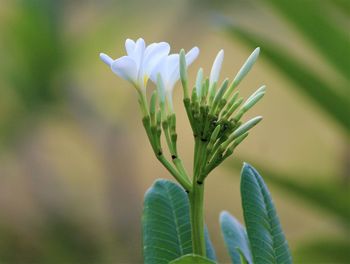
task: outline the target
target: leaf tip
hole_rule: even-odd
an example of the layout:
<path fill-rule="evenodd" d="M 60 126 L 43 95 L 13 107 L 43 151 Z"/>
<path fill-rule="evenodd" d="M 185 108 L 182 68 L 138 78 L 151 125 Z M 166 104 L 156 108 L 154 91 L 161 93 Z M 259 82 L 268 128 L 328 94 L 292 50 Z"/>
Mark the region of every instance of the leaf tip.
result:
<path fill-rule="evenodd" d="M 243 164 L 241 172 L 241 184 L 244 184 L 242 183 L 248 179 L 248 178 L 253 177 L 255 176 L 254 171 L 255 171 L 254 167 L 250 164 L 246 162 L 243 162 Z"/>
<path fill-rule="evenodd" d="M 230 215 L 228 211 L 224 210 L 220 212 L 219 218 L 220 222 L 221 222 Z"/>
<path fill-rule="evenodd" d="M 242 171 L 244 171 L 242 172 L 247 171 L 253 167 L 249 164 L 250 163 L 244 162 L 243 163 Z"/>

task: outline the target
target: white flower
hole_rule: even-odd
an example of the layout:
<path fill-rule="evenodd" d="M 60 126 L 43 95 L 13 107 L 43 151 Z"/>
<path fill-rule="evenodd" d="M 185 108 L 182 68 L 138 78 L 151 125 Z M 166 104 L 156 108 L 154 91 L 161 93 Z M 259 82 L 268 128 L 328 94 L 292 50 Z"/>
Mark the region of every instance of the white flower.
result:
<path fill-rule="evenodd" d="M 179 58 L 179 54 L 171 54 L 171 55 L 164 57 L 159 63 L 149 78 L 157 85 L 157 77 L 159 73 L 164 86 L 164 93 L 167 97 L 171 108 L 172 106 L 172 92 L 174 88 L 176 82 L 180 79 Z M 188 67 L 198 57 L 199 51 L 199 47 L 193 47 L 186 55 L 186 66 Z"/>
<path fill-rule="evenodd" d="M 209 84 L 210 90 L 213 89 L 213 85 L 218 82 L 219 76 L 221 69 L 222 64 L 224 57 L 224 51 L 222 50 L 220 50 L 217 55 L 213 63 L 212 68 L 210 73 Z"/>
<path fill-rule="evenodd" d="M 114 60 L 106 54 L 102 53 L 100 55 L 101 60 L 111 67 L 112 71 L 120 77 L 132 83 L 136 87 L 143 90 L 145 89 L 149 78 L 151 75 L 154 69 L 164 57 L 165 57 L 169 54 L 170 48 L 169 44 L 165 42 L 153 43 L 147 46 L 145 45 L 145 41 L 140 37 L 136 42 L 130 39 L 126 39 L 125 46 L 127 55 Z"/>

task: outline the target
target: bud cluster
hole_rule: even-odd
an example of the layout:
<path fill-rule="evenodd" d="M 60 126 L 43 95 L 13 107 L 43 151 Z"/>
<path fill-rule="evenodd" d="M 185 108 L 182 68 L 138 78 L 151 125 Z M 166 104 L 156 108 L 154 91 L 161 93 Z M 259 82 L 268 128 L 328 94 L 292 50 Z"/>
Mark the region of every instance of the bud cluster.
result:
<path fill-rule="evenodd" d="M 200 50 L 196 47 L 192 48 L 186 55 L 183 49 L 177 54 L 170 54 L 170 44 L 163 42 L 146 45 L 142 38 L 135 41 L 127 39 L 125 45 L 127 55 L 115 60 L 105 54 L 100 54 L 101 59 L 120 77 L 132 83 L 139 95 L 139 102 L 143 116 L 142 121 L 152 148 L 157 158 L 187 192 L 190 206 L 191 234 L 193 253 L 202 256 L 206 256 L 206 251 L 203 204 L 204 200 L 204 182 L 208 174 L 232 154 L 237 146 L 248 136 L 249 130 L 262 120 L 262 116 L 257 116 L 244 123 L 241 120 L 244 114 L 250 109 L 264 96 L 266 87 L 262 86 L 245 101 L 235 89 L 252 67 L 259 54 L 259 48 L 254 50 L 231 83 L 227 78 L 219 85 L 219 77 L 225 51 L 220 50 L 214 61 L 209 78 L 203 79 L 203 69 L 198 70 L 196 81 L 190 94 L 186 69 L 197 57 Z M 172 100 L 172 93 L 176 82 L 181 79 L 184 95 L 183 101 L 189 121 L 193 131 L 195 142 L 193 169 L 192 177 L 190 177 L 184 166 L 177 149 L 176 117 Z M 149 79 L 156 85 L 157 89 L 153 91 L 150 100 L 147 99 L 146 87 Z M 165 156 L 162 146 L 162 134 L 164 137 L 172 161 Z"/>
<path fill-rule="evenodd" d="M 239 97 L 239 92 L 234 90 L 249 71 L 259 55 L 259 47 L 250 56 L 247 60 L 231 83 L 226 79 L 218 86 L 218 79 L 223 58 L 223 51 L 219 52 L 213 64 L 210 78 L 203 80 L 203 70 L 199 69 L 195 85 L 192 90 L 191 98 L 189 97 L 187 75 L 185 65 L 184 51 L 180 51 L 180 74 L 185 96 L 184 103 L 186 110 L 193 132 L 195 140 L 194 177 L 198 184 L 202 184 L 208 174 L 228 157 L 233 154 L 234 150 L 248 135 L 249 130 L 262 120 L 262 117 L 258 116 L 242 124 L 241 117 L 251 108 L 264 96 L 266 87 L 262 86 L 243 103 L 243 98 Z"/>
<path fill-rule="evenodd" d="M 194 189 L 194 185 L 203 183 L 208 174 L 233 153 L 235 149 L 248 135 L 249 130 L 261 121 L 262 117 L 258 116 L 242 124 L 241 120 L 244 114 L 258 102 L 264 96 L 266 87 L 262 86 L 244 102 L 235 89 L 252 67 L 259 54 L 259 48 L 254 50 L 231 83 L 226 78 L 220 85 L 218 81 L 224 56 L 224 50 L 219 51 L 214 61 L 209 78 L 204 79 L 202 67 L 198 71 L 196 81 L 191 93 L 188 88 L 187 68 L 197 57 L 200 50 L 196 47 L 192 48 L 186 55 L 184 49 L 178 54 L 169 54 L 170 46 L 167 42 L 153 43 L 147 46 L 141 37 L 136 42 L 127 38 L 125 45 L 127 55 L 115 60 L 103 53 L 100 54 L 101 59 L 109 66 L 115 74 L 128 81 L 136 88 L 139 96 L 139 102 L 143 116 L 143 124 L 156 157 L 184 188 L 190 194 Z M 179 155 L 177 148 L 176 116 L 173 108 L 172 95 L 175 84 L 181 78 L 184 95 L 184 105 L 192 128 L 195 141 L 193 172 L 192 180 L 187 172 Z M 146 89 L 149 78 L 156 85 L 157 89 L 153 91 L 150 100 L 147 99 Z M 166 144 L 171 157 L 171 163 L 163 151 L 161 138 L 163 133 Z"/>

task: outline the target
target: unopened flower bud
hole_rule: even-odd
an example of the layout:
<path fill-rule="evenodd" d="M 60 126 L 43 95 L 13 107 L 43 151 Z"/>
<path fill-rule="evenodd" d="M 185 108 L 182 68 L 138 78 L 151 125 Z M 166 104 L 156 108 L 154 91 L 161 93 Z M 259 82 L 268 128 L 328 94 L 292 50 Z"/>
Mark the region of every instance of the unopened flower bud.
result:
<path fill-rule="evenodd" d="M 223 60 L 224 58 L 224 51 L 222 50 L 220 50 L 217 55 L 213 63 L 212 68 L 210 73 L 209 84 L 209 94 L 211 94 L 211 93 L 214 88 L 213 86 L 216 84 L 217 84 L 219 77 Z"/>

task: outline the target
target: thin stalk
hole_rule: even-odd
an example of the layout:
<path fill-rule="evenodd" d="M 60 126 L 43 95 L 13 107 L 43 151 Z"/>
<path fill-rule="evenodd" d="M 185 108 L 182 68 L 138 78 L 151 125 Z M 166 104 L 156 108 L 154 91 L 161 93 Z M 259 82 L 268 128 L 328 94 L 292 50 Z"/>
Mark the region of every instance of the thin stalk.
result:
<path fill-rule="evenodd" d="M 166 142 L 168 146 L 169 151 L 171 155 L 172 160 L 177 170 L 186 181 L 190 182 L 188 174 L 185 168 L 181 159 L 178 155 L 176 146 L 176 142 L 175 138 L 172 137 L 171 133 L 175 133 L 175 121 L 168 117 L 167 120 L 162 123 L 163 128 L 166 139 Z"/>
<path fill-rule="evenodd" d="M 192 190 L 190 194 L 189 193 L 190 203 L 191 224 L 192 228 L 192 237 L 193 253 L 202 256 L 206 257 L 206 252 L 204 232 L 204 211 L 203 207 L 204 199 L 204 182 L 199 181 L 200 175 L 204 167 L 203 161 L 203 157 L 206 153 L 206 144 L 197 137 L 195 142 L 194 165 L 194 172 Z"/>
<path fill-rule="evenodd" d="M 187 192 L 190 192 L 192 188 L 192 184 L 187 175 L 182 173 L 177 170 L 179 168 L 174 168 L 174 167 L 165 157 L 160 147 L 160 142 L 158 142 L 157 137 L 157 136 L 154 132 L 152 133 L 150 125 L 150 116 L 145 116 L 142 121 L 153 150 L 157 158 L 164 166 L 173 176 L 182 186 Z"/>
<path fill-rule="evenodd" d="M 173 143 L 171 139 L 171 137 L 169 129 L 169 123 L 166 121 L 165 120 L 162 124 L 163 129 L 166 140 L 167 145 L 170 153 L 172 154 L 170 155 L 175 155 Z"/>
<path fill-rule="evenodd" d="M 175 158 L 173 158 L 173 162 L 175 166 L 179 172 L 181 175 L 182 173 L 183 178 L 185 178 L 189 181 L 190 181 L 188 175 L 188 174 L 185 168 L 181 159 L 177 157 Z"/>
<path fill-rule="evenodd" d="M 144 89 L 143 91 L 139 91 L 139 101 L 141 109 L 142 112 L 144 117 L 147 116 L 149 116 L 148 104 L 147 102 L 146 93 Z"/>
<path fill-rule="evenodd" d="M 190 182 L 188 178 L 185 177 L 174 168 L 170 162 L 166 159 L 162 153 L 159 153 L 156 155 L 158 159 L 168 170 L 174 177 L 182 186 L 187 192 L 190 192 L 192 188 L 191 182 Z M 159 154 L 161 155 L 158 155 Z"/>
<path fill-rule="evenodd" d="M 193 174 L 194 176 L 197 169 L 196 168 L 198 161 L 197 163 L 198 157 L 198 148 L 199 146 L 198 141 L 198 137 L 193 138 L 195 139 L 194 151 L 193 166 Z"/>
<path fill-rule="evenodd" d="M 192 191 L 190 195 L 191 217 L 192 233 L 192 237 L 193 253 L 202 256 L 206 257 L 206 252 L 204 232 L 204 213 L 203 209 L 204 197 L 204 183 L 198 184 L 195 180 L 193 183 L 193 187 Z"/>

